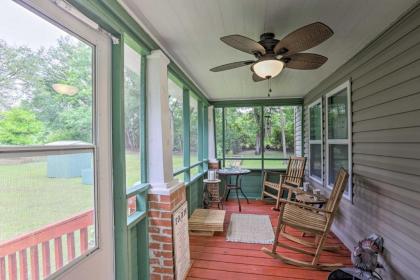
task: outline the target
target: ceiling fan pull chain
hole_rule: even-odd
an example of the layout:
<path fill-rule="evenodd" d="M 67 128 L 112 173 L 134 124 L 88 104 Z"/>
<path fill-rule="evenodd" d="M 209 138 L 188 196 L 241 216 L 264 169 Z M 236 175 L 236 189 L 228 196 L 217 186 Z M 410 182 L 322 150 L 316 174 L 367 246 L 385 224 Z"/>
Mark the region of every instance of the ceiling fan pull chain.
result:
<path fill-rule="evenodd" d="M 268 79 L 268 97 L 271 97 L 271 91 L 272 93 L 271 84 L 271 77 L 268 77 L 267 81 Z"/>

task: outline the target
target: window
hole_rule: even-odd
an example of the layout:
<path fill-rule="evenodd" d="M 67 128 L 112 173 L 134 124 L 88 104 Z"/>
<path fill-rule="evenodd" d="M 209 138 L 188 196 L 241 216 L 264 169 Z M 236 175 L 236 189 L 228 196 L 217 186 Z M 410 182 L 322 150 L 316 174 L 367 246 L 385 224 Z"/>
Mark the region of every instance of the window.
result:
<path fill-rule="evenodd" d="M 309 124 L 309 135 L 310 133 L 309 142 L 309 174 L 311 178 L 318 182 L 322 184 L 323 180 L 323 163 L 322 124 L 322 99 L 320 99 L 308 106 Z"/>
<path fill-rule="evenodd" d="M 31 277 L 44 279 L 97 248 L 98 224 L 96 217 L 97 210 L 95 198 L 106 193 L 104 188 L 99 193 L 98 182 L 105 182 L 109 178 L 104 171 L 104 164 L 96 160 L 98 155 L 103 153 L 106 144 L 97 145 L 97 139 L 101 137 L 108 139 L 107 128 L 94 114 L 94 108 L 104 114 L 103 107 L 94 105 L 94 82 L 102 71 L 109 69 L 104 61 L 98 62 L 99 67 L 95 69 L 96 46 L 105 55 L 109 54 L 100 42 L 94 47 L 78 37 L 64 31 L 48 21 L 12 1 L 5 1 L 0 10 L 0 69 L 0 211 L 0 247 L 1 255 L 0 270 L 9 276 L 19 269 L 27 275 L 20 275 L 25 279 Z M 48 17 L 56 20 L 60 14 L 60 24 L 67 26 L 71 23 L 81 24 L 51 3 L 40 2 L 43 11 L 51 12 Z M 103 43 L 103 37 L 90 37 L 93 31 L 80 28 L 79 33 Z M 97 84 L 103 94 L 100 105 L 107 104 L 107 87 Z M 111 241 L 104 237 L 104 242 Z"/>
<path fill-rule="evenodd" d="M 172 155 L 173 169 L 175 172 L 184 168 L 184 164 L 183 159 L 184 152 L 183 117 L 183 89 L 176 83 L 172 79 L 168 79 L 169 104 L 170 116 L 171 135 L 172 143 Z"/>
<path fill-rule="evenodd" d="M 192 165 L 198 162 L 199 162 L 198 149 L 199 143 L 199 131 L 198 133 L 199 125 L 198 111 L 199 109 L 198 102 L 196 98 L 190 95 L 190 149 L 190 164 Z"/>
<path fill-rule="evenodd" d="M 141 181 L 141 129 L 140 125 L 141 105 L 141 55 L 132 47 L 126 43 L 124 45 L 124 122 L 126 174 L 126 187 L 129 188 Z"/>
<path fill-rule="evenodd" d="M 222 159 L 224 158 L 223 147 L 223 133 L 224 135 L 223 126 L 223 108 L 214 108 L 214 117 L 215 129 L 216 153 L 216 158 L 218 159 Z"/>
<path fill-rule="evenodd" d="M 327 108 L 326 106 L 327 116 L 327 186 L 332 187 L 335 181 L 336 175 L 341 167 L 347 169 L 350 175 L 349 179 L 349 183 L 345 191 L 344 196 L 350 199 L 352 198 L 352 183 L 351 179 L 352 169 L 351 124 L 351 111 L 350 82 L 347 82 L 327 94 L 326 98 Z"/>

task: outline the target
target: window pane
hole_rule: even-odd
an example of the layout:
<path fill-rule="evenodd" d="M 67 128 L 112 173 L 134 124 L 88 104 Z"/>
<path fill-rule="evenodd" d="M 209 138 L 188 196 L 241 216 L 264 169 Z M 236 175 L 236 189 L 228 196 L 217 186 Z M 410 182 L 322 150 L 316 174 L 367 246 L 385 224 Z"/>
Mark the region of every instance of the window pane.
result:
<path fill-rule="evenodd" d="M 335 181 L 336 176 L 340 168 L 342 167 L 348 170 L 348 145 L 344 144 L 330 144 L 329 147 L 329 174 L 328 183 L 329 185 L 333 185 Z M 349 187 L 346 187 L 346 193 L 348 188 Z"/>
<path fill-rule="evenodd" d="M 183 89 L 170 79 L 168 81 L 169 102 L 170 118 L 171 133 L 172 145 L 172 152 L 173 170 L 176 171 L 181 169 L 184 167 L 183 158 L 183 147 L 184 143 L 183 136 Z"/>
<path fill-rule="evenodd" d="M 141 66 L 141 56 L 129 46 L 125 43 L 124 48 L 124 99 L 125 143 L 126 171 L 126 187 L 129 188 L 133 186 L 133 184 L 140 181 L 141 163 L 140 158 L 140 110 L 141 106 L 140 102 L 141 88 L 140 82 L 141 82 L 140 72 Z"/>
<path fill-rule="evenodd" d="M 223 132 L 222 121 L 223 123 L 222 116 L 222 108 L 215 108 L 215 123 L 216 143 L 216 157 L 218 158 L 222 158 L 223 156 Z"/>
<path fill-rule="evenodd" d="M 194 163 L 198 162 L 198 109 L 198 103 L 196 99 L 194 97 L 190 96 L 190 164 L 194 164 Z"/>
<path fill-rule="evenodd" d="M 226 157 L 261 158 L 262 154 L 261 135 L 260 127 L 261 121 L 261 111 L 259 107 L 239 107 L 237 108 L 225 108 L 225 119 L 226 123 L 225 140 Z"/>
<path fill-rule="evenodd" d="M 265 147 L 264 156 L 266 158 L 287 158 L 291 155 L 294 155 L 295 143 L 295 134 L 294 136 L 295 128 L 295 106 L 288 106 L 280 107 L 276 107 L 264 107 L 264 149 Z"/>
<path fill-rule="evenodd" d="M 322 116 L 321 107 L 321 103 L 318 103 L 310 108 L 309 111 L 310 117 L 309 115 L 310 121 L 310 140 L 321 140 L 322 130 L 321 120 Z"/>
<path fill-rule="evenodd" d="M 348 111 L 347 92 L 346 88 L 337 94 L 328 98 L 328 135 L 329 139 L 348 139 Z"/>
<path fill-rule="evenodd" d="M 60 141 L 60 144 L 67 144 L 72 141 L 92 142 L 92 61 L 93 51 L 92 47 L 41 18 L 12 1 L 3 1 L 0 13 L 0 145 L 37 145 Z"/>
<path fill-rule="evenodd" d="M 67 249 L 67 239 L 74 240 L 70 248 L 75 251 L 74 258 L 96 246 L 94 199 L 94 178 L 93 153 L 89 152 L 78 153 L 47 155 L 49 156 L 4 157 L 0 159 L 0 216 L 0 251 L 8 255 L 24 249 L 29 256 L 29 247 L 34 246 L 39 246 L 43 243 L 48 243 L 51 250 L 57 248 L 54 239 L 58 240 L 62 245 L 63 250 L 61 254 L 64 265 L 72 260 L 68 258 Z M 51 273 L 57 270 L 55 259 L 52 254 L 51 261 Z M 41 264 L 42 257 L 40 248 L 36 257 Z M 48 275 L 43 275 L 40 279 L 44 279 Z"/>
<path fill-rule="evenodd" d="M 310 175 L 316 177 L 320 179 L 322 178 L 322 157 L 321 144 L 310 144 Z"/>

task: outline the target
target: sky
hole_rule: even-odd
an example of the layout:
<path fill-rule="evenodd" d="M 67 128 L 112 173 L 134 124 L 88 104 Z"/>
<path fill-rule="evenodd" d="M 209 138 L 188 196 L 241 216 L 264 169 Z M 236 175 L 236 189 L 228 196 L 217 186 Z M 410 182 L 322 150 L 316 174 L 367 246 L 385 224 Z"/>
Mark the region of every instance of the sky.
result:
<path fill-rule="evenodd" d="M 59 37 L 68 35 L 68 33 L 53 25 L 39 16 L 11 0 L 1 0 L 0 17 L 0 39 L 6 41 L 8 45 L 19 46 L 23 45 L 35 50 L 39 49 L 41 47 L 45 47 L 47 48 L 54 45 Z"/>

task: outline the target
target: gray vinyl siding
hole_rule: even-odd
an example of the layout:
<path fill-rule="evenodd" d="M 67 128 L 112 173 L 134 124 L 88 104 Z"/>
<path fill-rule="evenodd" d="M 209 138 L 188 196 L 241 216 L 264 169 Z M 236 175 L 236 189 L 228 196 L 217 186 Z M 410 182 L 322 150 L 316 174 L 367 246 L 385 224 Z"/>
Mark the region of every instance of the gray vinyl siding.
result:
<path fill-rule="evenodd" d="M 333 232 L 351 249 L 361 239 L 372 233 L 377 233 L 385 237 L 385 249 L 384 260 L 387 269 L 381 273 L 386 279 L 420 279 L 420 5 L 417 5 L 359 53 L 317 86 L 305 96 L 304 124 L 305 156 L 308 157 L 308 105 L 323 95 L 323 132 L 325 144 L 325 94 L 346 81 L 351 80 L 352 87 L 353 191 L 353 202 L 343 198 L 340 205 L 340 210 L 333 227 Z M 324 186 L 326 181 L 326 147 L 324 143 Z M 328 189 L 312 180 L 312 185 L 321 188 L 327 193 Z"/>

